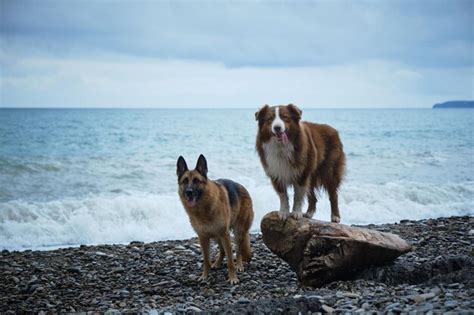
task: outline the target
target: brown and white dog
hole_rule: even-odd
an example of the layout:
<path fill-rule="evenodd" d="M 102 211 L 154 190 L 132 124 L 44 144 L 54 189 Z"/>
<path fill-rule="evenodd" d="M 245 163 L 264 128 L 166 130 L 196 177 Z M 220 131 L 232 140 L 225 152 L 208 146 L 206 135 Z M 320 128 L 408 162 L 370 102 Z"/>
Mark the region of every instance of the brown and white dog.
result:
<path fill-rule="evenodd" d="M 340 215 L 338 205 L 338 189 L 343 177 L 345 168 L 345 157 L 342 146 L 337 130 L 328 125 L 312 123 L 300 120 L 302 112 L 296 105 L 290 104 L 289 105 L 273 106 L 266 105 L 256 112 L 255 116 L 258 123 L 258 131 L 256 141 L 256 148 L 265 171 L 270 178 L 273 186 L 280 198 L 280 207 L 279 214 L 282 219 L 286 219 L 289 214 L 289 205 L 287 191 L 288 186 L 294 186 L 294 202 L 291 216 L 297 219 L 303 217 L 302 209 L 305 194 L 308 198 L 308 208 L 305 217 L 310 218 L 315 214 L 317 199 L 315 190 L 323 188 L 328 192 L 331 206 L 331 222 L 340 222 Z"/>
<path fill-rule="evenodd" d="M 235 271 L 243 271 L 243 261 L 249 262 L 252 256 L 251 252 L 249 232 L 254 216 L 251 197 L 246 189 L 241 185 L 228 179 L 210 180 L 207 176 L 207 162 L 204 156 L 200 155 L 194 170 L 189 170 L 184 159 L 181 155 L 177 162 L 177 173 L 180 199 L 190 219 L 191 224 L 198 236 L 200 243 L 204 261 L 202 274 L 199 280 L 201 281 L 207 278 L 211 266 L 209 256 L 210 239 L 215 239 L 219 247 L 219 253 L 211 268 L 219 268 L 224 257 L 227 256 L 227 264 L 230 284 L 235 284 L 239 282 Z M 236 269 L 234 266 L 230 233 L 233 229 L 236 245 Z"/>

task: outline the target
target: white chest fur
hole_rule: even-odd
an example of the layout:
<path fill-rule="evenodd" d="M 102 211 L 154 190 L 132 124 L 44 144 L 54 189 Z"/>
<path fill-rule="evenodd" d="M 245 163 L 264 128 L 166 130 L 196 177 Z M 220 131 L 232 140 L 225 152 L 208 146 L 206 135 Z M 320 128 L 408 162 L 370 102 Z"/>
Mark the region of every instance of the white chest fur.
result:
<path fill-rule="evenodd" d="M 265 154 L 265 158 L 267 163 L 266 173 L 272 178 L 278 181 L 283 185 L 288 186 L 294 183 L 298 174 L 296 170 L 291 166 L 290 161 L 292 161 L 294 152 L 294 147 L 292 143 L 284 144 L 277 142 L 273 137 L 270 141 L 263 144 L 263 149 Z"/>

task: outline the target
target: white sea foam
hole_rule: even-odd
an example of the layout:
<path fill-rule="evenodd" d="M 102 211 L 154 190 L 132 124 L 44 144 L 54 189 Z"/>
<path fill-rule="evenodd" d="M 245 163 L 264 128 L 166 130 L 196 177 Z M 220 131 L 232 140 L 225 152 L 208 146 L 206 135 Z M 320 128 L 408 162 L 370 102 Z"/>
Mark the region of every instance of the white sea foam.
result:
<path fill-rule="evenodd" d="M 100 195 L 79 199 L 67 199 L 45 202 L 33 202 L 13 201 L 0 203 L 0 248 L 15 249 L 33 248 L 37 249 L 84 244 L 113 243 L 127 243 L 134 240 L 149 242 L 159 240 L 188 238 L 195 236 L 185 212 L 176 194 L 155 194 L 136 192 L 129 192 L 118 195 Z M 434 217 L 458 215 L 474 215 L 474 182 L 450 183 L 439 185 L 408 182 L 392 182 L 381 185 L 367 184 L 348 184 L 342 187 L 340 194 L 340 206 L 343 224 L 361 224 L 394 222 L 404 219 L 421 219 Z M 241 182 L 247 186 L 253 198 L 255 215 L 252 232 L 258 232 L 261 219 L 268 212 L 279 208 L 277 195 L 270 186 L 256 186 L 250 178 L 240 178 Z M 315 218 L 321 220 L 330 220 L 330 209 L 327 197 L 324 193 L 319 197 L 318 208 Z"/>
<path fill-rule="evenodd" d="M 14 201 L 0 204 L 3 209 L 0 213 L 0 248 L 33 248 L 49 246 L 64 246 L 82 244 L 113 243 L 124 243 L 133 240 L 148 241 L 168 239 L 190 238 L 193 234 L 185 213 L 177 197 L 173 195 L 156 195 L 136 192 L 117 196 L 93 196 L 82 199 L 68 199 L 46 202 L 28 202 Z"/>

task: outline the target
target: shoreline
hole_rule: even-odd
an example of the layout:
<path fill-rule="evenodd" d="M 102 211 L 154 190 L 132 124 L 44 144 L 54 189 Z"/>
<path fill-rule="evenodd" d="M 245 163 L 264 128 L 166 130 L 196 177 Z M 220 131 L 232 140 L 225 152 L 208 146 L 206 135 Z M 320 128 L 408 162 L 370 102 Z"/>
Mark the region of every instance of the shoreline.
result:
<path fill-rule="evenodd" d="M 0 256 L 0 311 L 13 313 L 30 311 L 63 312 L 109 311 L 125 313 L 129 312 L 176 313 L 205 311 L 210 312 L 237 312 L 258 311 L 264 313 L 298 311 L 309 312 L 356 312 L 445 312 L 450 311 L 472 313 L 474 309 L 474 216 L 463 216 L 415 221 L 403 220 L 399 223 L 358 226 L 397 234 L 414 246 L 413 251 L 398 258 L 391 265 L 370 268 L 356 275 L 354 280 L 333 282 L 320 288 L 301 287 L 294 272 L 289 269 L 288 265 L 270 252 L 262 242 L 260 233 L 251 234 L 251 239 L 254 258 L 244 272 L 238 274 L 240 283 L 234 287 L 228 284 L 225 264 L 218 270 L 212 270 L 208 281 L 204 283 L 196 282 L 201 270 L 202 260 L 197 238 L 162 241 L 149 243 L 133 242 L 127 245 L 85 245 L 48 250 L 1 251 Z M 217 250 L 213 243 L 212 253 Z"/>

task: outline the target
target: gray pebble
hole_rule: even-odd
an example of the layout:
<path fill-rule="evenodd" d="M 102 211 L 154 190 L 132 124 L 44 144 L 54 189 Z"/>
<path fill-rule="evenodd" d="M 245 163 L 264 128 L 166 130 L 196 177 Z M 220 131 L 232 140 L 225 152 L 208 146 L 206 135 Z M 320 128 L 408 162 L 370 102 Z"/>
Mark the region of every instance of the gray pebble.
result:
<path fill-rule="evenodd" d="M 197 312 L 196 308 L 206 312 L 220 313 L 224 310 L 240 310 L 244 313 L 252 309 L 269 313 L 282 312 L 307 314 L 338 310 L 343 313 L 363 312 L 419 313 L 472 312 L 473 307 L 472 272 L 473 265 L 472 250 L 466 242 L 472 243 L 472 237 L 468 233 L 474 225 L 474 218 L 470 217 L 435 218 L 429 222 L 409 221 L 403 224 L 372 225 L 368 228 L 393 232 L 415 244 L 414 251 L 399 257 L 393 264 L 373 268 L 353 275 L 356 280 L 334 282 L 319 288 L 311 288 L 300 285 L 294 272 L 267 249 L 263 243 L 260 235 L 251 235 L 253 259 L 238 276 L 240 281 L 239 285 L 231 286 L 227 281 L 228 275 L 225 259 L 221 268 L 217 270 L 211 270 L 207 281 L 203 283 L 196 281 L 202 270 L 202 258 L 196 237 L 190 240 L 157 242 L 143 244 L 86 246 L 48 251 L 0 252 L 1 260 L 8 263 L 0 265 L 0 275 L 5 276 L 0 291 L 0 313 L 23 313 L 44 311 L 44 313 L 81 313 L 94 312 L 116 314 L 121 312 L 160 314 L 182 312 Z M 212 257 L 217 253 L 217 246 L 213 244 Z"/>

